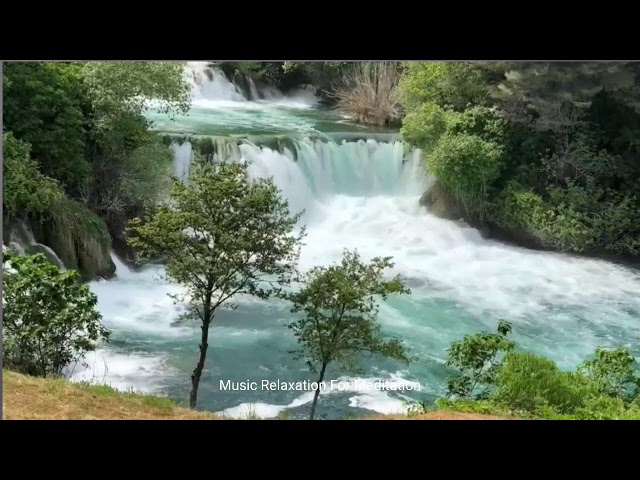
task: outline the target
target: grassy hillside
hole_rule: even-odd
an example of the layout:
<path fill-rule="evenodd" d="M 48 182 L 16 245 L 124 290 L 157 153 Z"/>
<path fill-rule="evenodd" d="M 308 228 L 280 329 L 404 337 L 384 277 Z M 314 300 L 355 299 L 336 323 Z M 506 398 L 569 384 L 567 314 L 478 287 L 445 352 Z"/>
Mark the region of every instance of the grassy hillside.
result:
<path fill-rule="evenodd" d="M 176 406 L 170 399 L 151 396 L 120 392 L 107 386 L 93 386 L 71 383 L 61 379 L 50 379 L 30 377 L 4 370 L 3 375 L 3 414 L 5 419 L 55 419 L 59 420 L 72 419 L 95 420 L 113 419 L 180 420 L 213 420 L 217 418 L 213 414 L 196 412 Z"/>
<path fill-rule="evenodd" d="M 59 420 L 128 420 L 135 419 L 158 420 L 215 420 L 220 418 L 210 413 L 196 412 L 179 407 L 169 399 L 152 396 L 121 392 L 106 386 L 93 386 L 72 383 L 59 379 L 49 379 L 30 377 L 4 370 L 3 375 L 3 410 L 5 419 L 22 420 L 52 419 Z M 432 420 L 486 420 L 501 419 L 501 417 L 473 413 L 437 411 L 409 418 L 402 416 L 373 416 L 368 418 L 375 420 L 404 420 L 409 419 Z"/>

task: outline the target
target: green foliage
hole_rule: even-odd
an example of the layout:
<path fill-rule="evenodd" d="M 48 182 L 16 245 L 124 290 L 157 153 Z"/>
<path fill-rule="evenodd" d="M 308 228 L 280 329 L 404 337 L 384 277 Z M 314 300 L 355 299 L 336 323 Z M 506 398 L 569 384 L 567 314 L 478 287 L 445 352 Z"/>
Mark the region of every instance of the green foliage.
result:
<path fill-rule="evenodd" d="M 499 117 L 494 109 L 481 106 L 473 106 L 461 112 L 450 112 L 447 116 L 447 131 L 453 134 L 466 134 L 478 136 L 488 142 L 495 142 L 501 145 L 503 144 L 506 136 L 506 125 L 503 119 Z"/>
<path fill-rule="evenodd" d="M 639 91 L 632 63 L 618 62 L 596 62 L 512 63 L 504 63 L 494 66 L 502 75 L 502 79 L 492 87 L 492 97 L 500 103 L 503 110 L 515 121 L 530 122 L 534 119 L 536 128 L 547 128 L 557 125 L 557 111 L 559 105 L 587 106 L 593 97 L 603 90 L 613 93 L 617 98 L 625 98 L 627 102 L 637 103 Z"/>
<path fill-rule="evenodd" d="M 468 105 L 483 104 L 488 98 L 487 73 L 480 65 L 464 62 L 411 62 L 406 65 L 405 75 L 399 86 L 400 101 L 408 112 L 419 109 L 422 104 L 432 102 L 442 107 L 450 107 L 457 111 L 463 111 Z"/>
<path fill-rule="evenodd" d="M 118 192 L 127 206 L 134 206 L 141 208 L 154 206 L 161 201 L 171 185 L 170 170 L 172 159 L 172 153 L 170 149 L 159 143 L 148 143 L 134 150 L 124 166 L 119 179 Z"/>
<path fill-rule="evenodd" d="M 517 352 L 511 352 L 506 355 L 496 377 L 496 389 L 493 398 L 499 403 L 506 405 L 511 409 L 532 412 L 545 408 L 549 408 L 558 413 L 565 414 L 571 414 L 584 405 L 586 400 L 597 394 L 594 385 L 584 376 L 570 372 L 561 372 L 554 361 L 528 353 Z"/>
<path fill-rule="evenodd" d="M 463 201 L 471 200 L 468 206 L 481 208 L 482 204 L 477 201 L 484 201 L 491 185 L 499 176 L 504 164 L 504 149 L 498 144 L 484 140 L 480 136 L 465 134 L 445 134 L 426 157 L 429 171 L 437 177 L 440 184 Z"/>
<path fill-rule="evenodd" d="M 503 405 L 498 404 L 492 400 L 479 400 L 461 399 L 453 400 L 446 398 L 436 400 L 436 408 L 439 410 L 446 410 L 459 412 L 486 415 L 493 415 L 505 417 L 521 416 L 527 412 L 516 412 Z"/>
<path fill-rule="evenodd" d="M 167 275 L 176 282 L 186 285 L 192 298 L 200 299 L 203 292 L 215 293 L 214 305 L 218 306 L 240 292 L 267 298 L 273 289 L 263 281 L 270 279 L 285 280 L 292 271 L 292 263 L 296 257 L 298 237 L 291 234 L 301 214 L 291 215 L 286 200 L 281 198 L 278 188 L 271 179 L 249 180 L 247 172 L 247 164 L 224 162 L 197 165 L 188 183 L 176 182 L 170 192 L 170 203 L 162 205 L 148 220 L 135 219 L 130 223 L 131 245 L 139 250 L 142 259 L 148 259 L 160 254 L 167 259 Z"/>
<path fill-rule="evenodd" d="M 106 128 L 122 114 L 137 116 L 143 112 L 149 100 L 157 101 L 156 108 L 165 113 L 186 113 L 190 105 L 190 88 L 183 75 L 184 62 L 89 62 L 84 65 L 82 73 L 90 94 L 92 103 L 97 115 L 96 124 L 98 128 Z"/>
<path fill-rule="evenodd" d="M 506 342 L 504 338 L 510 330 L 510 324 L 502 322 L 499 334 L 481 334 L 465 337 L 464 341 L 452 342 L 448 364 L 462 370 L 462 374 L 449 380 L 449 395 L 455 395 L 457 399 L 439 399 L 436 403 L 436 408 L 461 412 L 544 419 L 640 419 L 640 377 L 634 369 L 635 359 L 626 348 L 597 349 L 594 356 L 582 364 L 573 372 L 561 371 L 553 361 L 530 353 L 513 351 L 515 344 L 508 342 L 504 347 L 495 347 L 496 343 Z M 499 351 L 507 352 L 501 363 L 492 360 L 497 356 L 491 352 Z M 478 395 L 472 395 L 472 386 L 481 383 L 485 385 Z M 413 413 L 418 414 L 428 411 L 431 407 L 419 405 Z"/>
<path fill-rule="evenodd" d="M 78 190 L 89 178 L 90 172 L 89 165 L 84 157 L 87 123 L 86 112 L 88 105 L 85 89 L 79 74 L 80 70 L 78 64 L 10 62 L 3 66 L 3 122 L 5 131 L 11 131 L 18 138 L 29 143 L 33 157 L 38 160 L 41 172 L 45 175 L 60 181 L 67 191 Z"/>
<path fill-rule="evenodd" d="M 631 402 L 640 397 L 640 375 L 635 371 L 636 360 L 629 350 L 625 348 L 610 349 L 598 348 L 595 352 L 594 357 L 586 361 L 579 366 L 579 371 L 589 377 L 598 386 L 599 394 L 621 399 L 627 402 Z"/>
<path fill-rule="evenodd" d="M 394 267 L 390 257 L 372 259 L 370 263 L 364 263 L 357 252 L 345 250 L 341 263 L 329 266 L 315 267 L 302 276 L 302 288 L 296 292 L 287 294 L 286 298 L 293 303 L 292 313 L 300 313 L 304 316 L 289 325 L 302 348 L 298 354 L 305 358 L 314 372 L 318 371 L 317 366 L 335 362 L 350 373 L 358 373 L 358 356 L 363 353 L 377 354 L 407 362 L 411 361 L 398 340 L 383 340 L 377 319 L 379 299 L 386 300 L 388 296 L 395 294 L 409 294 L 410 291 L 398 276 L 386 281 L 383 275 L 385 270 Z"/>
<path fill-rule="evenodd" d="M 597 250 L 609 250 L 615 253 L 637 255 L 640 251 L 640 214 L 636 198 L 609 190 L 584 188 L 571 182 L 565 187 L 550 187 L 547 192 L 547 200 L 516 182 L 510 182 L 497 198 L 492 219 L 495 224 L 507 231 L 525 231 L 542 245 L 564 251 L 581 252 Z"/>
<path fill-rule="evenodd" d="M 500 365 L 501 356 L 515 347 L 515 343 L 506 339 L 512 328 L 510 323 L 505 321 L 499 321 L 496 333 L 484 332 L 472 335 L 467 335 L 460 341 L 453 342 L 448 350 L 448 357 L 446 365 L 459 371 L 456 375 L 448 379 L 447 386 L 449 396 L 454 396 L 460 398 L 486 398 L 495 384 Z"/>
<path fill-rule="evenodd" d="M 584 420 L 640 420 L 640 405 L 634 404 L 630 405 L 626 405 L 622 399 L 609 397 L 598 397 L 587 400 L 585 406 L 578 409 L 574 416 L 575 419 Z"/>
<path fill-rule="evenodd" d="M 137 218 L 130 223 L 129 244 L 139 251 L 142 262 L 159 255 L 166 260 L 166 277 L 185 287 L 186 294 L 177 298 L 191 307 L 187 317 L 201 322 L 200 358 L 192 377 L 191 408 L 195 407 L 200 376 L 205 364 L 209 328 L 219 306 L 234 308 L 236 295 L 244 293 L 267 299 L 291 280 L 299 252 L 299 243 L 304 233 L 295 234 L 294 229 L 302 213 L 291 214 L 289 208 L 272 179 L 250 180 L 246 163 L 217 162 L 207 164 L 199 161 L 187 184 L 177 181 L 171 189 L 169 203 L 160 206 L 154 214 L 144 220 Z"/>
<path fill-rule="evenodd" d="M 3 133 L 3 209 L 6 215 L 15 217 L 20 214 L 46 214 L 51 205 L 60 201 L 63 197 L 64 193 L 56 181 L 40 173 L 37 163 L 30 156 L 30 145 L 16 139 L 10 131 L 9 133 Z"/>
<path fill-rule="evenodd" d="M 102 219 L 90 211 L 87 206 L 79 202 L 66 198 L 50 207 L 50 214 L 42 223 L 46 244 L 51 246 L 61 259 L 67 268 L 77 269 L 84 280 L 91 280 L 98 276 L 112 276 L 115 268 L 111 260 L 110 253 L 111 238 L 106 225 Z"/>
<path fill-rule="evenodd" d="M 401 134 L 404 140 L 424 151 L 428 170 L 438 179 L 438 183 L 449 194 L 453 196 L 454 202 L 459 202 L 466 213 L 474 217 L 483 218 L 489 191 L 505 169 L 506 149 L 504 145 L 504 123 L 492 110 L 477 105 L 462 112 L 455 111 L 448 107 L 442 107 L 432 101 L 427 101 L 407 114 L 404 120 Z"/>
<path fill-rule="evenodd" d="M 326 91 L 330 90 L 333 86 L 341 82 L 342 78 L 350 69 L 354 65 L 350 62 L 339 61 L 321 62 L 295 62 L 285 61 L 282 65 L 282 69 L 287 75 L 286 79 L 288 84 L 310 84 L 316 86 L 320 92 Z"/>
<path fill-rule="evenodd" d="M 401 129 L 402 138 L 409 143 L 428 152 L 436 145 L 438 141 L 447 131 L 447 117 L 450 113 L 435 103 L 431 102 L 426 102 L 415 110 L 408 112 L 403 121 L 403 125 Z"/>
<path fill-rule="evenodd" d="M 292 312 L 303 316 L 289 325 L 301 347 L 295 354 L 299 358 L 305 358 L 312 372 L 319 373 L 318 383 L 322 382 L 328 365 L 335 362 L 348 372 L 357 373 L 359 356 L 363 354 L 379 355 L 400 360 L 408 364 L 412 360 L 406 353 L 400 341 L 394 339 L 384 340 L 378 320 L 378 299 L 386 300 L 389 295 L 411 293 L 398 276 L 388 280 L 384 278 L 385 270 L 394 267 L 390 257 L 375 257 L 368 263 L 363 262 L 358 252 L 345 250 L 342 261 L 338 264 L 313 268 L 299 278 L 303 286 L 297 291 L 283 295 L 293 303 Z M 313 418 L 318 397 L 318 388 L 312 407 L 311 420 Z"/>
<path fill-rule="evenodd" d="M 6 367 L 26 374 L 45 377 L 62 375 L 66 367 L 82 360 L 85 353 L 95 349 L 98 341 L 107 340 L 110 332 L 101 325 L 101 317 L 96 308 L 97 298 L 86 285 L 81 285 L 75 271 L 64 271 L 53 265 L 41 254 L 30 256 L 15 256 L 9 253 L 4 253 L 3 300 L 3 362 Z"/>
<path fill-rule="evenodd" d="M 640 71 L 635 64 L 627 62 L 592 63 L 511 63 L 505 62 L 478 64 L 434 62 L 409 64 L 399 88 L 401 100 L 407 112 L 401 132 L 406 141 L 423 149 L 429 169 L 458 204 L 454 210 L 466 210 L 469 219 L 483 226 L 493 228 L 524 245 L 591 254 L 607 252 L 631 257 L 640 255 L 640 140 Z"/>

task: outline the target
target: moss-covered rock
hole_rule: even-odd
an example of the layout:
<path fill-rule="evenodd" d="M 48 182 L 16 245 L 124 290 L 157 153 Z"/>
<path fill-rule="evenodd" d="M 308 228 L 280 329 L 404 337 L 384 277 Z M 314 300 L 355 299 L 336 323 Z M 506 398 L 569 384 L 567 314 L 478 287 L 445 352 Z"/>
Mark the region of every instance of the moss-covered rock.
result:
<path fill-rule="evenodd" d="M 88 209 L 84 204 L 71 200 L 66 200 L 56 205 L 52 206 L 51 215 L 41 222 L 42 239 L 40 242 L 52 248 L 63 262 L 66 267 L 78 270 L 83 280 L 89 281 L 98 277 L 107 279 L 113 277 L 115 272 L 115 265 L 111 259 L 111 237 L 104 221 Z"/>
<path fill-rule="evenodd" d="M 424 193 L 419 200 L 420 205 L 426 208 L 432 214 L 441 218 L 454 221 L 463 220 L 469 223 L 473 223 L 461 202 L 452 195 L 443 187 L 438 182 L 434 182 Z"/>

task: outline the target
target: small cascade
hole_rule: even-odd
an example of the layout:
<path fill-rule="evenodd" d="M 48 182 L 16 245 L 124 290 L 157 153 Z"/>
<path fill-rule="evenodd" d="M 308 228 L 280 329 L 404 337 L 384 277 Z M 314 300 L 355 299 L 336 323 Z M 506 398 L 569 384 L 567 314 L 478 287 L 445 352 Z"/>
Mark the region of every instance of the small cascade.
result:
<path fill-rule="evenodd" d="M 36 241 L 30 227 L 24 222 L 19 220 L 12 224 L 10 228 L 8 246 L 11 251 L 18 255 L 31 255 L 39 253 L 43 254 L 50 262 L 60 268 L 64 268 L 64 264 L 54 250 L 48 246 Z"/>
<path fill-rule="evenodd" d="M 173 159 L 173 173 L 175 177 L 186 182 L 189 177 L 190 170 L 193 154 L 192 146 L 190 142 L 185 142 L 181 144 L 174 143 L 170 144 L 174 154 Z"/>
<path fill-rule="evenodd" d="M 188 62 L 186 73 L 187 78 L 192 88 L 192 95 L 193 99 L 201 99 L 218 100 L 236 102 L 244 102 L 248 101 L 238 86 L 228 80 L 224 73 L 219 69 L 210 67 L 206 62 Z"/>
<path fill-rule="evenodd" d="M 135 278 L 136 273 L 131 269 L 116 255 L 112 252 L 110 255 L 112 261 L 116 267 L 115 272 L 115 276 L 120 280 L 125 280 Z"/>
<path fill-rule="evenodd" d="M 230 80 L 219 67 L 212 66 L 209 62 L 187 62 L 185 77 L 191 86 L 193 103 L 197 106 L 209 108 L 231 107 L 236 106 L 244 107 L 248 105 L 269 105 L 298 108 L 306 108 L 316 105 L 319 100 L 315 93 L 306 89 L 301 89 L 286 95 L 274 87 L 260 84 L 250 77 L 236 71 Z"/>

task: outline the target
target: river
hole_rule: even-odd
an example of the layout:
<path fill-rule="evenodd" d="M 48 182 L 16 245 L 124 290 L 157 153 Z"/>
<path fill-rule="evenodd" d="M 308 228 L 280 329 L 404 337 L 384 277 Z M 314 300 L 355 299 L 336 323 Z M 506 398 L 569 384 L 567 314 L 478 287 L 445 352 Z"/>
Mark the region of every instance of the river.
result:
<path fill-rule="evenodd" d="M 431 181 L 418 152 L 405 147 L 391 132 L 358 127 L 336 113 L 323 110 L 309 91 L 283 95 L 273 90 L 263 93 L 264 99 L 250 101 L 218 72 L 205 77 L 203 64 L 193 64 L 188 68 L 193 82 L 193 107 L 189 115 L 172 120 L 150 112 L 158 130 L 182 134 L 247 137 L 233 153 L 252 162 L 252 176 L 273 176 L 294 211 L 304 210 L 308 234 L 300 261 L 302 269 L 339 260 L 344 248 L 357 248 L 365 258 L 393 255 L 396 271 L 406 278 L 413 295 L 388 300 L 379 310 L 384 333 L 401 338 L 419 359 L 407 369 L 394 361 L 378 360 L 365 365 L 363 374 L 351 377 L 330 369 L 327 378 L 344 380 L 337 389 L 323 391 L 318 411 L 320 418 L 332 419 L 403 411 L 415 400 L 431 401 L 445 394 L 447 371 L 444 365 L 448 345 L 468 333 L 495 329 L 499 318 L 513 322 L 513 338 L 528 350 L 551 358 L 563 368 L 574 368 L 599 346 L 627 346 L 640 356 L 640 273 L 608 262 L 552 253 L 531 251 L 484 239 L 479 232 L 458 223 L 439 219 L 419 206 L 418 199 Z M 88 358 L 89 368 L 75 372 L 74 379 L 109 383 L 116 387 L 167 395 L 184 402 L 188 395 L 191 371 L 196 363 L 199 327 L 174 325 L 182 309 L 167 296 L 179 288 L 160 279 L 162 266 L 149 266 L 136 273 L 117 260 L 116 279 L 91 283 L 106 325 L 113 330 L 112 343 Z M 298 382 L 315 380 L 303 362 L 293 360 L 288 351 L 296 346 L 286 325 L 292 318 L 287 304 L 242 297 L 238 310 L 220 312 L 212 329 L 207 364 L 201 383 L 198 408 L 221 412 L 230 417 L 256 416 L 269 419 L 284 411 L 293 418 L 307 416 L 313 392 L 280 390 L 224 391 L 219 382 L 262 381 Z M 187 175 L 192 153 L 190 144 L 175 145 L 174 172 Z M 291 147 L 273 150 L 251 139 L 272 135 L 289 136 Z M 389 390 L 373 390 L 365 380 L 388 380 Z"/>

